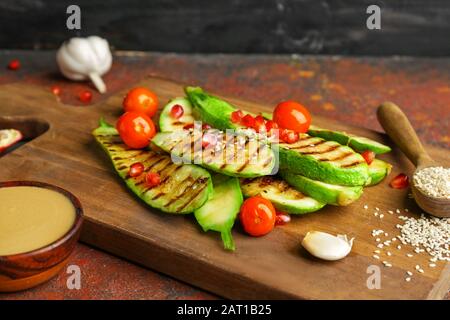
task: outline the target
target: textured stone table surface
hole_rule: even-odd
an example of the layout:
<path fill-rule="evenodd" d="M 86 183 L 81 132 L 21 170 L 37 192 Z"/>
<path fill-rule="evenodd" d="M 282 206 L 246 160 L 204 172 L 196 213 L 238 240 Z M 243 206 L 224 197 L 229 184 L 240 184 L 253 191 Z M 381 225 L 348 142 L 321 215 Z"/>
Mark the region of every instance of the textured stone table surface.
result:
<path fill-rule="evenodd" d="M 424 142 L 446 148 L 450 147 L 449 115 L 450 111 L 450 58 L 429 59 L 425 58 L 391 57 L 382 58 L 281 55 L 193 55 L 158 53 L 126 52 L 116 51 L 112 70 L 104 77 L 109 90 L 107 95 L 99 95 L 89 83 L 76 83 L 63 79 L 58 72 L 53 51 L 0 51 L 0 85 L 20 81 L 39 86 L 48 91 L 54 84 L 61 88 L 61 102 L 88 109 L 90 107 L 78 101 L 77 94 L 86 89 L 93 91 L 93 104 L 147 76 L 154 75 L 192 84 L 196 84 L 221 93 L 274 105 L 282 99 L 296 99 L 309 107 L 313 114 L 318 114 L 355 125 L 377 130 L 381 130 L 376 118 L 375 110 L 382 101 L 390 100 L 401 106 L 408 116 Z M 0 299 L 213 299 L 217 297 L 161 274 L 141 267 L 80 243 L 70 259 L 70 264 L 78 265 L 81 270 L 81 289 L 68 290 L 66 283 L 69 276 L 63 272 L 49 282 L 31 290 L 10 294 L 0 294 Z M 21 68 L 15 71 L 7 70 L 7 63 L 13 59 L 20 59 Z"/>

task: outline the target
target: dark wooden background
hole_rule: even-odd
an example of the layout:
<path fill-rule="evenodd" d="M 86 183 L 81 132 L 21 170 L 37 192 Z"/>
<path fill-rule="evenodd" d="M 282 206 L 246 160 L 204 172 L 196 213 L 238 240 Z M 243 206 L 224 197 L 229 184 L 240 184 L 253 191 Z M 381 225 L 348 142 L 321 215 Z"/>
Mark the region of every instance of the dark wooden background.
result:
<path fill-rule="evenodd" d="M 168 52 L 281 53 L 381 55 L 450 56 L 450 0 L 444 0 L 225 0 L 76 0 L 0 0 L 0 48 L 31 49 L 48 49 L 57 47 L 63 40 L 78 33 L 66 29 L 66 9 L 69 4 L 78 4 L 82 11 L 82 29 L 79 35 L 97 34 L 107 38 L 115 48 L 126 50 L 146 50 Z M 366 26 L 366 7 L 371 4 L 378 4 L 382 9 L 382 30 L 368 30 Z"/>

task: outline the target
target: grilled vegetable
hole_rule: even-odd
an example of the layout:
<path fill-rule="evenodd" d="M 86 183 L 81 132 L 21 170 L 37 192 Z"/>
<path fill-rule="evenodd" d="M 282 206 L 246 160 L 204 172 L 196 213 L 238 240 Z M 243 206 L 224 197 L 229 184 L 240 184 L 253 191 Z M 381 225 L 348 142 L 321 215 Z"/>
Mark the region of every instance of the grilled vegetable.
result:
<path fill-rule="evenodd" d="M 297 142 L 289 144 L 284 143 L 280 144 L 279 153 L 280 167 L 293 173 L 300 174 L 313 179 L 340 185 L 365 185 L 369 178 L 368 171 L 368 167 L 361 155 L 354 152 L 351 148 L 344 146 L 332 141 L 328 142 L 320 138 L 315 138 L 311 137 L 307 134 L 301 134 Z M 185 90 L 194 108 L 201 118 L 219 129 L 230 129 L 239 128 L 239 126 L 231 121 L 231 113 L 237 110 L 232 105 L 218 98 L 205 93 L 201 88 L 197 88 L 187 87 Z"/>
<path fill-rule="evenodd" d="M 191 125 L 193 126 L 195 120 L 192 111 L 192 106 L 190 102 L 187 98 L 175 98 L 168 103 L 163 109 L 160 116 L 159 125 L 161 132 L 171 132 L 181 130 L 187 126 Z M 183 109 L 183 115 L 178 118 L 173 117 L 172 112 L 172 108 L 177 105 L 181 106 Z"/>
<path fill-rule="evenodd" d="M 205 232 L 209 230 L 220 232 L 225 249 L 230 250 L 235 250 L 235 246 L 231 232 L 234 222 L 243 202 L 243 198 L 238 179 L 233 177 L 229 177 L 216 174 L 218 175 L 213 175 L 213 185 L 214 189 L 211 197 L 205 204 L 194 212 L 197 221 Z"/>
<path fill-rule="evenodd" d="M 303 194 L 287 184 L 285 181 L 274 177 L 258 177 L 260 178 L 248 179 L 241 179 L 241 188 L 244 195 L 246 197 L 260 196 L 272 202 L 277 210 L 293 214 L 302 214 L 316 211 L 325 206 L 325 203 L 318 201 Z"/>
<path fill-rule="evenodd" d="M 237 110 L 234 106 L 223 100 L 217 97 L 210 95 L 203 91 L 203 89 L 198 87 L 186 87 L 185 91 L 194 108 L 194 113 L 203 121 L 220 130 L 243 128 L 246 126 L 232 122 L 232 113 Z M 244 112 L 245 115 L 250 113 Z"/>
<path fill-rule="evenodd" d="M 392 165 L 388 163 L 378 159 L 374 159 L 372 163 L 369 166 L 369 174 L 371 178 L 371 182 L 367 186 L 372 186 L 377 184 L 381 182 L 384 178 L 388 176 L 391 171 L 392 167 Z"/>
<path fill-rule="evenodd" d="M 93 134 L 95 138 L 111 159 L 115 169 L 119 175 L 133 192 L 146 203 L 151 206 L 166 212 L 180 214 L 189 213 L 202 206 L 206 201 L 212 191 L 212 186 L 210 174 L 205 170 L 194 165 L 173 164 L 169 155 L 162 155 L 150 150 L 134 150 L 127 147 L 122 141 L 115 128 L 101 121 L 100 127 L 94 130 Z M 153 172 L 159 174 L 162 183 L 150 188 L 146 183 L 146 173 Z M 141 175 L 133 177 L 129 175 L 131 166 L 136 163 L 141 163 L 145 168 Z"/>
<path fill-rule="evenodd" d="M 216 130 L 208 130 L 208 132 L 198 133 L 185 130 L 171 133 L 159 133 L 153 138 L 152 142 L 157 146 L 165 151 L 190 163 L 198 164 L 204 167 L 222 174 L 239 177 L 254 177 L 267 175 L 271 174 L 275 164 L 275 156 L 272 149 L 266 143 L 256 140 L 250 141 L 249 136 L 230 134 L 232 135 L 226 135 Z"/>
<path fill-rule="evenodd" d="M 290 173 L 291 172 L 281 171 L 281 175 L 292 187 L 309 196 L 325 203 L 341 206 L 345 206 L 357 200 L 362 194 L 363 190 L 363 186 L 352 186 L 354 187 L 328 184 L 323 182 L 310 179 L 303 176 Z"/>
<path fill-rule="evenodd" d="M 365 185 L 369 179 L 368 170 L 368 166 L 363 157 L 348 147 L 333 141 L 326 141 L 320 138 L 310 136 L 306 134 L 300 134 L 299 140 L 295 143 L 289 144 L 284 143 L 280 144 L 279 153 L 280 169 L 296 174 L 302 175 L 315 180 L 319 180 L 328 183 L 340 185 L 352 186 Z"/>
<path fill-rule="evenodd" d="M 368 138 L 356 136 L 342 131 L 334 131 L 320 128 L 316 126 L 311 126 L 308 132 L 309 135 L 322 138 L 331 141 L 335 141 L 343 145 L 347 145 L 358 152 L 362 152 L 368 150 L 375 152 L 377 154 L 381 154 L 386 153 L 391 151 L 390 147 Z"/>

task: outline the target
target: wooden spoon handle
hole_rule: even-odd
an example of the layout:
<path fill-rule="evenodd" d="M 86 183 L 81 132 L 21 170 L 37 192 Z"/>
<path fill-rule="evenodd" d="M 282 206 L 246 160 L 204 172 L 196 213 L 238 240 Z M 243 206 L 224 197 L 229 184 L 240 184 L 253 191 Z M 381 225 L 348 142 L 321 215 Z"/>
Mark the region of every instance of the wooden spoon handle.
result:
<path fill-rule="evenodd" d="M 377 112 L 378 120 L 386 132 L 412 162 L 417 166 L 421 166 L 431 164 L 433 161 L 428 155 L 420 141 L 416 133 L 408 119 L 398 106 L 391 102 L 386 102 L 379 106 Z"/>

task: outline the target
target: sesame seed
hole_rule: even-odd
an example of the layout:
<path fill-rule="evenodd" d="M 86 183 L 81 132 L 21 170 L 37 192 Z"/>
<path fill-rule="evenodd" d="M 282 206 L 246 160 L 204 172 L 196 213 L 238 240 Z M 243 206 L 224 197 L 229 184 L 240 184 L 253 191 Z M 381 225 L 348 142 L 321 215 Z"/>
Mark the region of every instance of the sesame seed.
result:
<path fill-rule="evenodd" d="M 424 273 L 424 270 L 423 269 L 419 269 L 418 272 L 420 273 Z"/>
<path fill-rule="evenodd" d="M 379 254 L 380 252 L 380 250 L 376 250 L 373 252 Z"/>
<path fill-rule="evenodd" d="M 445 199 L 450 199 L 450 168 L 438 167 L 429 167 L 420 170 L 413 175 L 413 180 L 417 188 L 426 194 L 430 196 Z"/>
<path fill-rule="evenodd" d="M 379 217 L 381 218 L 379 219 L 383 219 L 384 215 L 385 214 L 381 214 Z"/>
<path fill-rule="evenodd" d="M 431 263 L 430 262 L 429 267 L 433 268 L 437 266 L 436 265 L 435 263 Z"/>
<path fill-rule="evenodd" d="M 378 216 L 378 212 L 374 212 L 374 216 Z"/>
<path fill-rule="evenodd" d="M 381 210 L 377 207 L 375 207 L 375 210 L 377 211 Z"/>
<path fill-rule="evenodd" d="M 410 282 L 411 281 L 411 277 L 407 277 L 405 280 L 406 282 Z"/>
<path fill-rule="evenodd" d="M 395 213 L 391 210 L 388 210 L 389 215 L 390 214 L 391 214 Z"/>
<path fill-rule="evenodd" d="M 401 245 L 398 245 L 397 248 L 399 250 L 402 248 Z"/>
<path fill-rule="evenodd" d="M 381 258 L 377 255 L 373 255 L 373 259 L 374 258 L 378 260 Z"/>
<path fill-rule="evenodd" d="M 400 214 L 400 210 L 398 209 L 396 209 L 396 213 L 399 214 Z"/>
<path fill-rule="evenodd" d="M 406 254 L 406 256 L 410 258 L 413 257 L 413 254 Z"/>
<path fill-rule="evenodd" d="M 376 238 L 376 242 L 380 242 L 382 240 L 380 238 Z"/>
<path fill-rule="evenodd" d="M 381 249 L 381 247 L 382 249 L 384 245 L 380 243 L 380 244 L 377 245 L 377 247 Z"/>
<path fill-rule="evenodd" d="M 417 264 L 415 267 L 416 270 L 419 270 L 420 268 L 419 264 L 418 266 Z"/>
<path fill-rule="evenodd" d="M 392 254 L 392 253 L 388 251 L 387 254 L 389 256 L 393 255 Z"/>
<path fill-rule="evenodd" d="M 411 276 L 414 274 L 410 271 L 405 272 L 410 276 Z"/>
<path fill-rule="evenodd" d="M 366 203 L 366 206 L 365 204 L 363 208 L 367 210 L 368 209 L 368 205 Z"/>

